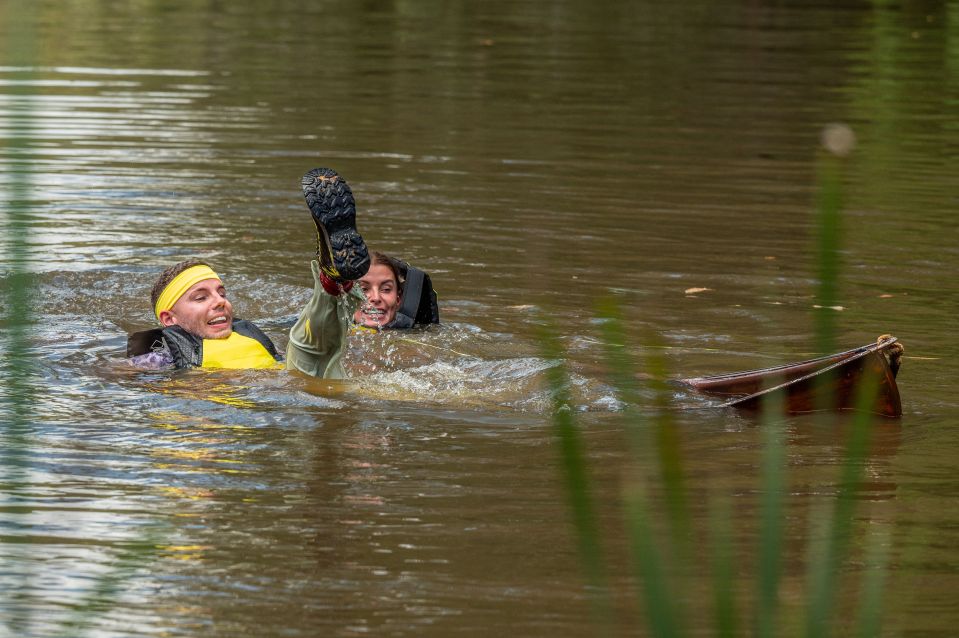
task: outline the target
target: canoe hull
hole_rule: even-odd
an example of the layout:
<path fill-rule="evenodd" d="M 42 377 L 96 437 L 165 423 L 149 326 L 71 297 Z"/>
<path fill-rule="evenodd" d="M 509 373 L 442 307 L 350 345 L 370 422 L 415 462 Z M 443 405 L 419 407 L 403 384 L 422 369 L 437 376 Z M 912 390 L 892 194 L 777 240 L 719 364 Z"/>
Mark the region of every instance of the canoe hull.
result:
<path fill-rule="evenodd" d="M 743 372 L 706 377 L 683 379 L 682 383 L 709 395 L 728 398 L 722 407 L 732 407 L 748 410 L 759 410 L 764 404 L 781 405 L 783 410 L 793 415 L 824 410 L 851 410 L 855 408 L 861 388 L 869 391 L 871 384 L 876 396 L 867 409 L 879 415 L 894 418 L 902 415 L 901 401 L 896 380 L 902 348 L 895 337 L 883 336 L 875 343 L 848 351 L 796 363 Z"/>

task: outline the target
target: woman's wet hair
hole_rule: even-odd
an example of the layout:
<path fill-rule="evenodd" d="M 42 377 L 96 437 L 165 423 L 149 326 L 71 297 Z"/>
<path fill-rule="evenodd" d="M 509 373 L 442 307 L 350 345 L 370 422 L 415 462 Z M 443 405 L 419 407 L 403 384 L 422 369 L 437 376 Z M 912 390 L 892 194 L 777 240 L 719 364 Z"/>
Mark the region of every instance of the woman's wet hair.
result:
<path fill-rule="evenodd" d="M 151 307 L 155 307 L 160 296 L 173 279 L 186 270 L 194 266 L 201 265 L 212 267 L 208 262 L 196 259 L 190 259 L 173 265 L 163 271 L 154 284 L 151 291 Z"/>

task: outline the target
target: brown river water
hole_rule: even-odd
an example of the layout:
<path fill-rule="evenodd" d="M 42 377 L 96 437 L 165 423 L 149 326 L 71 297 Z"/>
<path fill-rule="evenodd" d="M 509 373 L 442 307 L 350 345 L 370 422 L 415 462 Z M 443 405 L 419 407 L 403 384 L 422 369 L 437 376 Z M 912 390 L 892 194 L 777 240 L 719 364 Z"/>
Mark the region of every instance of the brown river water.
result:
<path fill-rule="evenodd" d="M 886 532 L 891 559 L 884 600 L 886 635 L 950 636 L 959 621 L 959 401 L 954 394 L 959 260 L 959 4 L 952 2 L 652 2 L 289 2 L 45 1 L 0 4 L 0 156 L 3 220 L 0 285 L 11 294 L 17 244 L 31 273 L 28 371 L 0 370 L 3 469 L 0 502 L 0 636 L 595 636 L 563 482 L 537 334 L 545 319 L 555 323 L 572 364 L 575 408 L 587 448 L 622 634 L 646 635 L 628 564 L 621 503 L 624 475 L 644 468 L 627 449 L 617 401 L 603 372 L 595 304 L 610 295 L 622 306 L 637 362 L 657 347 L 673 377 L 719 373 L 806 358 L 814 349 L 815 205 L 820 131 L 832 121 L 850 125 L 858 143 L 846 162 L 838 343 L 851 348 L 892 332 L 907 346 L 900 379 L 904 416 L 877 423 L 857 513 L 860 529 Z M 314 231 L 299 189 L 299 176 L 315 166 L 333 166 L 349 181 L 357 198 L 360 230 L 371 247 L 401 256 L 431 273 L 440 297 L 442 326 L 425 332 L 360 336 L 350 346 L 351 381 L 338 385 L 275 371 L 159 373 L 134 370 L 123 359 L 126 333 L 151 326 L 149 288 L 162 267 L 194 255 L 210 260 L 226 280 L 238 315 L 256 322 L 281 344 L 309 290 Z M 677 390 L 675 412 L 693 492 L 730 497 L 738 558 L 734 580 L 744 616 L 754 592 L 762 428 L 758 422 Z M 845 427 L 806 416 L 786 420 L 788 508 L 781 603 L 788 618 L 802 608 L 808 513 L 830 503 L 836 490 Z M 710 634 L 709 582 L 705 578 L 689 591 L 690 626 L 696 634 Z M 26 421 L 12 427 L 14 401 L 27 400 Z M 0 315 L 3 350 L 11 349 L 7 307 Z M 693 523 L 704 526 L 709 510 L 696 506 Z M 852 577 L 862 570 L 861 556 L 844 567 Z"/>

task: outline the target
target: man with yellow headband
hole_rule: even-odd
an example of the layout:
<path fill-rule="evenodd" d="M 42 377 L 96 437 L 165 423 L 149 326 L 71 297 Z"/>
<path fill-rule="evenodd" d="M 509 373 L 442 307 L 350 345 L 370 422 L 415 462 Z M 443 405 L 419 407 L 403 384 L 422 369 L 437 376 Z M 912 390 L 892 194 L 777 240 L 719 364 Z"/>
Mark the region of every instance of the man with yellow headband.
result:
<path fill-rule="evenodd" d="M 127 352 L 137 367 L 160 368 L 168 367 L 247 368 L 277 367 L 284 361 L 269 338 L 251 322 L 235 318 L 222 281 L 209 265 L 202 261 L 190 260 L 175 265 L 162 272 L 151 293 L 154 313 L 162 328 L 135 333 L 129 338 Z M 302 178 L 302 187 L 317 230 L 317 259 L 311 263 L 315 283 L 313 295 L 291 330 L 285 361 L 285 366 L 318 377 L 341 378 L 345 376 L 341 363 L 350 319 L 365 296 L 352 284 L 369 270 L 370 261 L 367 249 L 355 226 L 355 203 L 349 185 L 332 169 L 319 168 L 310 171 Z"/>

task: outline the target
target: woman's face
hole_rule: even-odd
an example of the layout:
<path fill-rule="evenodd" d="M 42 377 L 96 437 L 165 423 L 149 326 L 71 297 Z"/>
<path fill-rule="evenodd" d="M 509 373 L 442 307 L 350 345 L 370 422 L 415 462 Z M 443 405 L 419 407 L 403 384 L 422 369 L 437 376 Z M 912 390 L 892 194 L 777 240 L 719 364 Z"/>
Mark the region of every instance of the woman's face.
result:
<path fill-rule="evenodd" d="M 395 317 L 396 312 L 400 304 L 400 295 L 398 283 L 391 268 L 383 264 L 376 263 L 371 266 L 366 275 L 359 279 L 359 284 L 368 302 L 354 313 L 354 320 L 359 324 L 370 327 L 381 327 L 390 323 Z"/>

